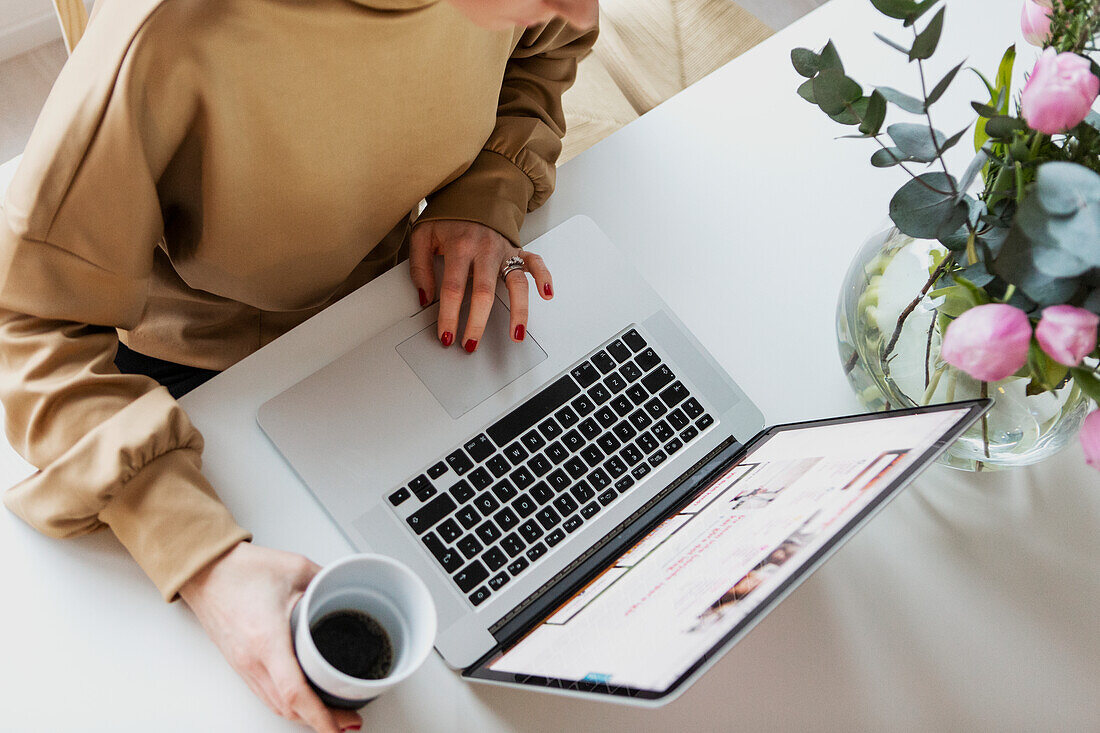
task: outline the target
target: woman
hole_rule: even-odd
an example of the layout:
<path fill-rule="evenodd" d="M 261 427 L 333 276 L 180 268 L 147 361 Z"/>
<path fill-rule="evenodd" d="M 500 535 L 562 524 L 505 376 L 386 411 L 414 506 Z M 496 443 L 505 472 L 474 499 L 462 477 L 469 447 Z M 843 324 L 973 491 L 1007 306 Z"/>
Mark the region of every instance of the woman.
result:
<path fill-rule="evenodd" d="M 89 29 L 58 80 L 37 125 L 0 216 L 0 387 L 11 444 L 40 470 L 5 494 L 5 505 L 39 530 L 63 538 L 109 526 L 169 601 L 182 596 L 244 681 L 277 713 L 328 733 L 359 727 L 357 714 L 326 709 L 306 685 L 289 646 L 288 613 L 318 567 L 304 558 L 251 544 L 200 473 L 202 440 L 174 399 L 407 257 L 422 306 L 435 298 L 432 257 L 443 256 L 439 327 L 440 346 L 475 350 L 488 316 L 496 275 L 516 250 L 523 215 L 550 195 L 563 127 L 560 98 L 595 37 L 593 0 L 100 0 Z M 513 340 L 525 338 L 527 279 L 517 271 L 508 275 Z M 542 298 L 553 296 L 550 275 L 537 257 L 522 255 Z M 469 286 L 473 303 L 466 324 L 458 324 L 459 302 Z"/>

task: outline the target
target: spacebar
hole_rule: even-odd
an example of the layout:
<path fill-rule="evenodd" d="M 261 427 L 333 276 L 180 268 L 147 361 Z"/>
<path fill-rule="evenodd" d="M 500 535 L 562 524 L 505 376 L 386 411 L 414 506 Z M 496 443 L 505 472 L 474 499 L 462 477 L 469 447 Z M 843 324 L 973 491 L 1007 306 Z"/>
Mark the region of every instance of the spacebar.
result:
<path fill-rule="evenodd" d="M 503 447 L 558 408 L 571 398 L 580 393 L 580 389 L 570 375 L 566 374 L 523 404 L 488 428 L 487 433 L 498 447 Z"/>

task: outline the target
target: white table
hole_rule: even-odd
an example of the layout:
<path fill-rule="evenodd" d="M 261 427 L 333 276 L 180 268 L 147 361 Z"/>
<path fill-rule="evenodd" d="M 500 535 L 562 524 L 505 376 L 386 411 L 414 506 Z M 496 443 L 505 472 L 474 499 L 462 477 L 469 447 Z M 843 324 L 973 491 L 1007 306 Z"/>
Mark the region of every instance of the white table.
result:
<path fill-rule="evenodd" d="M 1100 632 L 1095 618 L 1100 602 L 1100 476 L 1086 468 L 1077 447 L 1039 466 L 1009 474 L 962 475 L 936 466 L 883 512 L 677 702 L 655 712 L 465 684 L 435 656 L 412 680 L 365 709 L 366 731 L 692 730 L 1095 730 L 1100 724 Z M 819 47 L 831 35 L 857 79 L 913 88 L 900 57 L 871 38 L 871 28 L 899 34 L 863 0 L 834 0 L 563 167 L 554 199 L 529 219 L 523 235 L 532 238 L 575 213 L 588 213 L 603 227 L 763 410 L 770 423 L 857 411 L 836 357 L 833 330 L 834 297 L 854 247 L 882 220 L 898 174 L 870 169 L 868 144 L 832 139 L 845 131 L 797 97 L 788 52 L 796 45 Z M 183 605 L 168 606 L 108 533 L 62 543 L 40 536 L 6 512 L 0 512 L 0 730 L 303 730 L 269 714 L 219 656 Z M 403 272 L 383 277 L 184 398 L 185 406 L 206 437 L 205 470 L 233 512 L 261 543 L 301 552 L 323 564 L 350 549 L 254 423 L 255 408 L 270 397 L 417 307 Z M 942 71 L 965 55 L 979 68 L 993 70 L 1004 46 L 1017 35 L 1017 9 L 996 0 L 954 0 L 935 70 Z M 976 80 L 964 77 L 936 111 L 944 130 L 955 131 L 967 118 L 966 100 L 979 94 Z M 16 458 L 5 454 L 2 481 L 10 485 L 28 471 Z M 1023 64 L 1029 66 L 1034 50 L 1021 46 Z"/>

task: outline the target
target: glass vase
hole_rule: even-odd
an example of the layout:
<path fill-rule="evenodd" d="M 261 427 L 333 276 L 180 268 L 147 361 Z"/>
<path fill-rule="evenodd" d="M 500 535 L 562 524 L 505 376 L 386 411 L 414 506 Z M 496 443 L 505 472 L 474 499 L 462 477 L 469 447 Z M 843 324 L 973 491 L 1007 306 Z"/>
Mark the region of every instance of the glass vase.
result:
<path fill-rule="evenodd" d="M 940 459 L 941 463 L 963 470 L 991 470 L 1033 464 L 1058 452 L 1075 437 L 1088 411 L 1089 400 L 1072 382 L 1054 392 L 1027 395 L 1028 378 L 1012 376 L 998 382 L 982 383 L 945 363 L 940 357 L 941 334 L 936 310 L 941 300 L 922 293 L 936 290 L 929 278 L 946 250 L 935 240 L 920 240 L 903 234 L 892 226 L 867 239 L 851 263 L 838 298 L 837 333 L 840 356 L 846 375 L 863 406 L 872 411 L 968 399 L 989 395 L 996 403 L 986 417 L 961 437 Z"/>

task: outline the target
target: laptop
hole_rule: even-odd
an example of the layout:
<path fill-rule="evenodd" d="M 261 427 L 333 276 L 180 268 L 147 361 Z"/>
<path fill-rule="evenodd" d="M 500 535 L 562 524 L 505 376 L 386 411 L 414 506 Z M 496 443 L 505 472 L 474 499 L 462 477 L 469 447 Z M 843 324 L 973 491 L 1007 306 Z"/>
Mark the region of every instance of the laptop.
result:
<path fill-rule="evenodd" d="M 526 340 L 516 345 L 508 337 L 507 295 L 502 284 L 477 352 L 441 348 L 436 335 L 438 304 L 431 305 L 363 343 L 261 406 L 257 421 L 355 548 L 397 557 L 421 577 L 431 590 L 439 618 L 438 652 L 470 680 L 657 705 L 677 694 L 876 510 L 986 410 L 984 401 L 764 429 L 763 415 L 588 217 L 570 219 L 526 247 L 542 255 L 556 278 L 553 302 L 532 298 Z M 691 639 L 666 657 L 643 659 L 657 619 Z M 638 589 L 670 567 L 679 567 L 680 594 L 670 576 L 643 592 Z M 607 606 L 625 612 L 642 626 L 594 611 Z M 719 535 L 705 553 L 691 537 Z"/>

